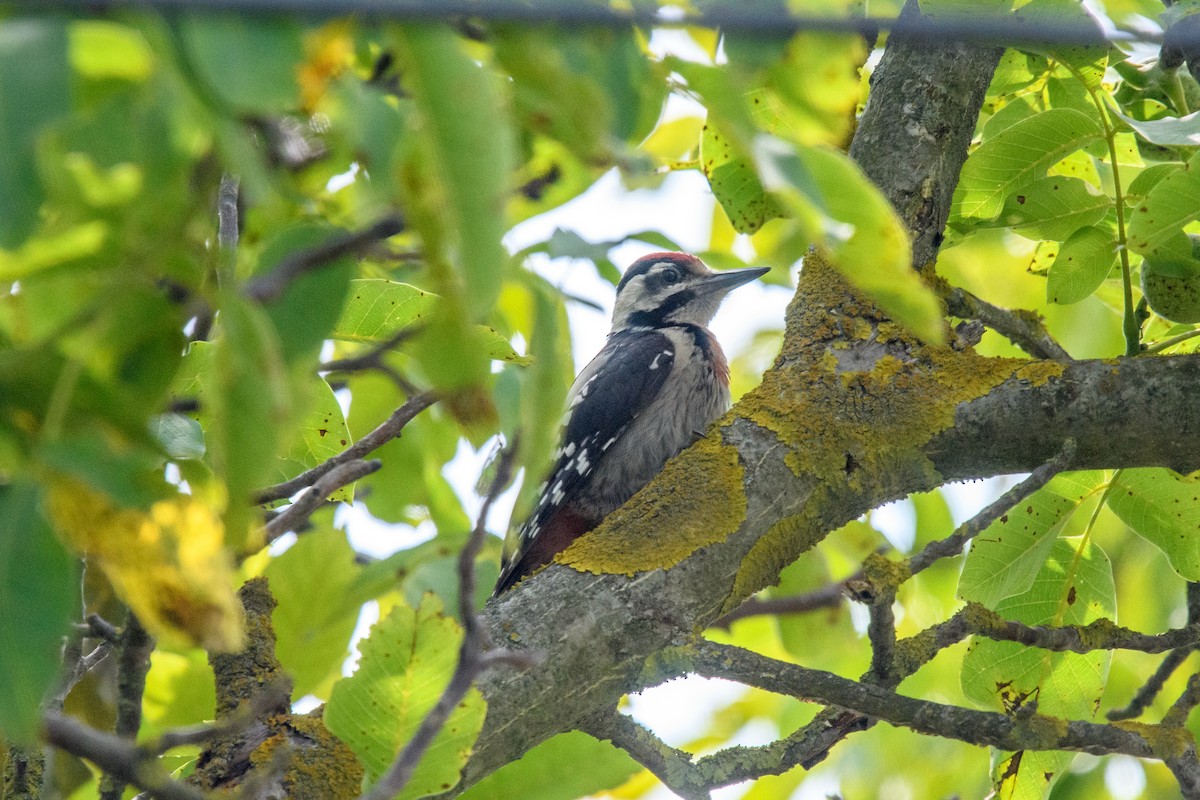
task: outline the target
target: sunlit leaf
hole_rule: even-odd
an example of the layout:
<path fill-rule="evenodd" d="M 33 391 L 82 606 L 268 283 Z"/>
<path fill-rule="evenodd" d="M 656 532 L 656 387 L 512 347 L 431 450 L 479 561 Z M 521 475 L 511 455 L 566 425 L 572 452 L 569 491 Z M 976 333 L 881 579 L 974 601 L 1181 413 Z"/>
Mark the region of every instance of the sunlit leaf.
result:
<path fill-rule="evenodd" d="M 738 153 L 731 142 L 720 134 L 713 123 L 704 125 L 700 147 L 700 164 L 717 200 L 725 211 L 735 230 L 741 233 L 754 233 L 767 221 L 784 215 L 784 210 L 777 200 L 766 193 L 753 165 L 747 157 Z"/>
<path fill-rule="evenodd" d="M 973 540 L 961 575 L 958 596 L 963 599 L 977 601 L 995 610 L 1005 598 L 1025 592 L 1042 569 L 1057 537 L 1068 516 L 1090 492 L 1100 485 L 1102 473 L 1079 473 L 1057 476 L 1049 484 L 1014 507 Z"/>
<path fill-rule="evenodd" d="M 367 638 L 360 643 L 361 660 L 355 674 L 335 684 L 324 714 L 326 726 L 353 750 L 366 769 L 369 781 L 377 779 L 412 735 L 448 683 L 457 660 L 461 631 L 453 619 L 443 615 L 441 602 L 434 595 L 427 595 L 417 610 L 401 604 L 372 628 Z M 458 783 L 459 775 L 482 726 L 486 706 L 478 689 L 471 689 L 431 744 L 399 798 L 414 798 L 447 790 Z"/>
<path fill-rule="evenodd" d="M 331 337 L 352 341 L 379 343 L 385 341 L 398 332 L 423 321 L 432 313 L 437 296 L 411 285 L 380 279 L 352 280 L 344 312 L 332 330 Z"/>
<path fill-rule="evenodd" d="M 1023 188 L 1044 175 L 1047 168 L 1088 144 L 1101 138 L 1103 132 L 1095 120 L 1074 109 L 1052 109 L 1017 122 L 983 143 L 971 154 L 963 168 L 955 195 L 953 214 L 966 218 L 993 218 L 1002 210 L 1005 198 L 1013 192 Z"/>
<path fill-rule="evenodd" d="M 1050 176 L 1036 181 L 1008 197 L 998 221 L 1013 228 L 1015 232 L 1036 239 L 1049 239 L 1064 241 L 1080 228 L 1096 224 L 1105 217 L 1112 205 L 1110 198 L 1080 179 L 1057 176 Z"/>
<path fill-rule="evenodd" d="M 758 154 L 767 187 L 777 194 L 795 216 L 820 226 L 809 230 L 827 248 L 836 267 L 857 287 L 879 304 L 888 314 L 927 342 L 939 342 L 945 339 L 945 327 L 939 302 L 912 267 L 912 252 L 906 229 L 891 205 L 852 162 L 841 153 L 821 148 L 790 148 L 777 140 L 763 141 Z"/>
<path fill-rule="evenodd" d="M 80 74 L 93 79 L 114 78 L 135 81 L 144 81 L 149 77 L 154 65 L 154 57 L 147 43 L 140 33 L 131 27 L 103 20 L 76 20 L 69 29 L 70 58 L 72 67 Z"/>
<path fill-rule="evenodd" d="M 1170 470 L 1158 468 L 1123 469 L 1114 480 L 1112 490 L 1108 495 L 1108 506 L 1132 529 L 1164 552 L 1175 570 L 1187 580 L 1200 580 L 1200 538 L 1195 535 L 1200 522 L 1200 480 L 1195 476 L 1182 476 Z"/>
<path fill-rule="evenodd" d="M 985 707 L 1013 714 L 1033 704 L 1041 714 L 1072 719 L 1088 719 L 1095 714 L 1105 684 L 1111 653 L 1101 651 L 1082 654 L 1048 652 L 1013 642 L 1000 642 L 976 637 L 962 663 L 962 688 L 971 699 Z M 1033 625 L 1060 625 L 1085 624 L 1100 618 L 1112 619 L 1115 611 L 1115 591 L 1111 565 L 1105 553 L 1089 542 L 1057 540 L 1028 589 L 999 603 L 995 609 L 1002 617 Z M 1062 761 L 1058 769 L 1044 769 L 1046 762 L 1032 759 L 1026 764 L 1019 758 L 1015 769 L 1005 771 L 1002 765 L 996 775 L 1004 777 L 997 787 L 1003 797 L 1023 797 L 1031 784 L 1039 792 L 1053 782 L 1061 772 Z"/>
<path fill-rule="evenodd" d="M 311 390 L 310 407 L 293 432 L 292 443 L 285 455 L 276 461 L 275 477 L 267 480 L 277 482 L 288 480 L 314 467 L 346 449 L 352 441 L 341 406 L 330 385 L 321 379 L 317 379 L 308 384 Z M 330 501 L 349 502 L 353 499 L 353 485 L 342 487 L 329 496 Z"/>

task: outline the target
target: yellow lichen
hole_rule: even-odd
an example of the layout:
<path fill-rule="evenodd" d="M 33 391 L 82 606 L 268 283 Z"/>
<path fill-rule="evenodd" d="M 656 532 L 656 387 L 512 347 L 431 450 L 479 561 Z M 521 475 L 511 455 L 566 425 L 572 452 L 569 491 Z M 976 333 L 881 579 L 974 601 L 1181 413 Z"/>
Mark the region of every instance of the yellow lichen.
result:
<path fill-rule="evenodd" d="M 590 534 L 578 539 L 555 559 L 582 572 L 631 574 L 657 568 L 669 568 L 702 547 L 722 541 L 739 527 L 745 517 L 746 499 L 743 489 L 743 470 L 736 450 L 709 437 L 698 442 L 688 450 L 686 459 L 676 457 L 668 462 L 661 475 Z"/>

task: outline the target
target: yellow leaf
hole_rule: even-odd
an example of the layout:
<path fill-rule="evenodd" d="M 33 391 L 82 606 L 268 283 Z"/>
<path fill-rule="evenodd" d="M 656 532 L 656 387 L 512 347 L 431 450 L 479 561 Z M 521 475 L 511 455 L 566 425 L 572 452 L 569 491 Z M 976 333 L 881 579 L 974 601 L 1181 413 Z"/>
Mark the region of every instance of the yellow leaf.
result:
<path fill-rule="evenodd" d="M 242 648 L 241 608 L 234 593 L 231 562 L 223 546 L 224 534 L 219 511 L 191 496 L 181 494 L 155 503 L 147 510 L 116 506 L 108 496 L 74 480 L 61 477 L 52 479 L 48 499 L 48 513 L 62 538 L 103 572 L 122 599 L 155 637 L 200 646 L 213 651 L 228 651 Z"/>

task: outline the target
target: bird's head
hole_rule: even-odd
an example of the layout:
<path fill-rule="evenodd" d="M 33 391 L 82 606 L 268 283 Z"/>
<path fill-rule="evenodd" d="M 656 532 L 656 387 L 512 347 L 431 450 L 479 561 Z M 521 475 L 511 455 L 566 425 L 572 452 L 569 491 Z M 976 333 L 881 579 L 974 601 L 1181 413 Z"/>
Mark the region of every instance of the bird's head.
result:
<path fill-rule="evenodd" d="M 715 272 L 693 255 L 676 252 L 660 252 L 644 256 L 633 263 L 625 273 L 618 285 L 613 317 L 612 331 L 633 327 L 659 327 L 671 324 L 708 325 L 727 292 L 766 273 L 769 268 L 752 268 Z"/>

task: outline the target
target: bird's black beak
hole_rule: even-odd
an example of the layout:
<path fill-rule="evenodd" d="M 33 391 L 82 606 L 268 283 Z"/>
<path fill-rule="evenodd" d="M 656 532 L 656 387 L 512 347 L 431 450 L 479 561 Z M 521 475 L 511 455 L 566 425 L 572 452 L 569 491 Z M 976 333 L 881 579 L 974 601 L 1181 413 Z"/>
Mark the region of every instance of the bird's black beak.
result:
<path fill-rule="evenodd" d="M 721 271 L 708 277 L 696 288 L 698 293 L 726 292 L 745 284 L 769 272 L 770 267 L 759 267 Z"/>

